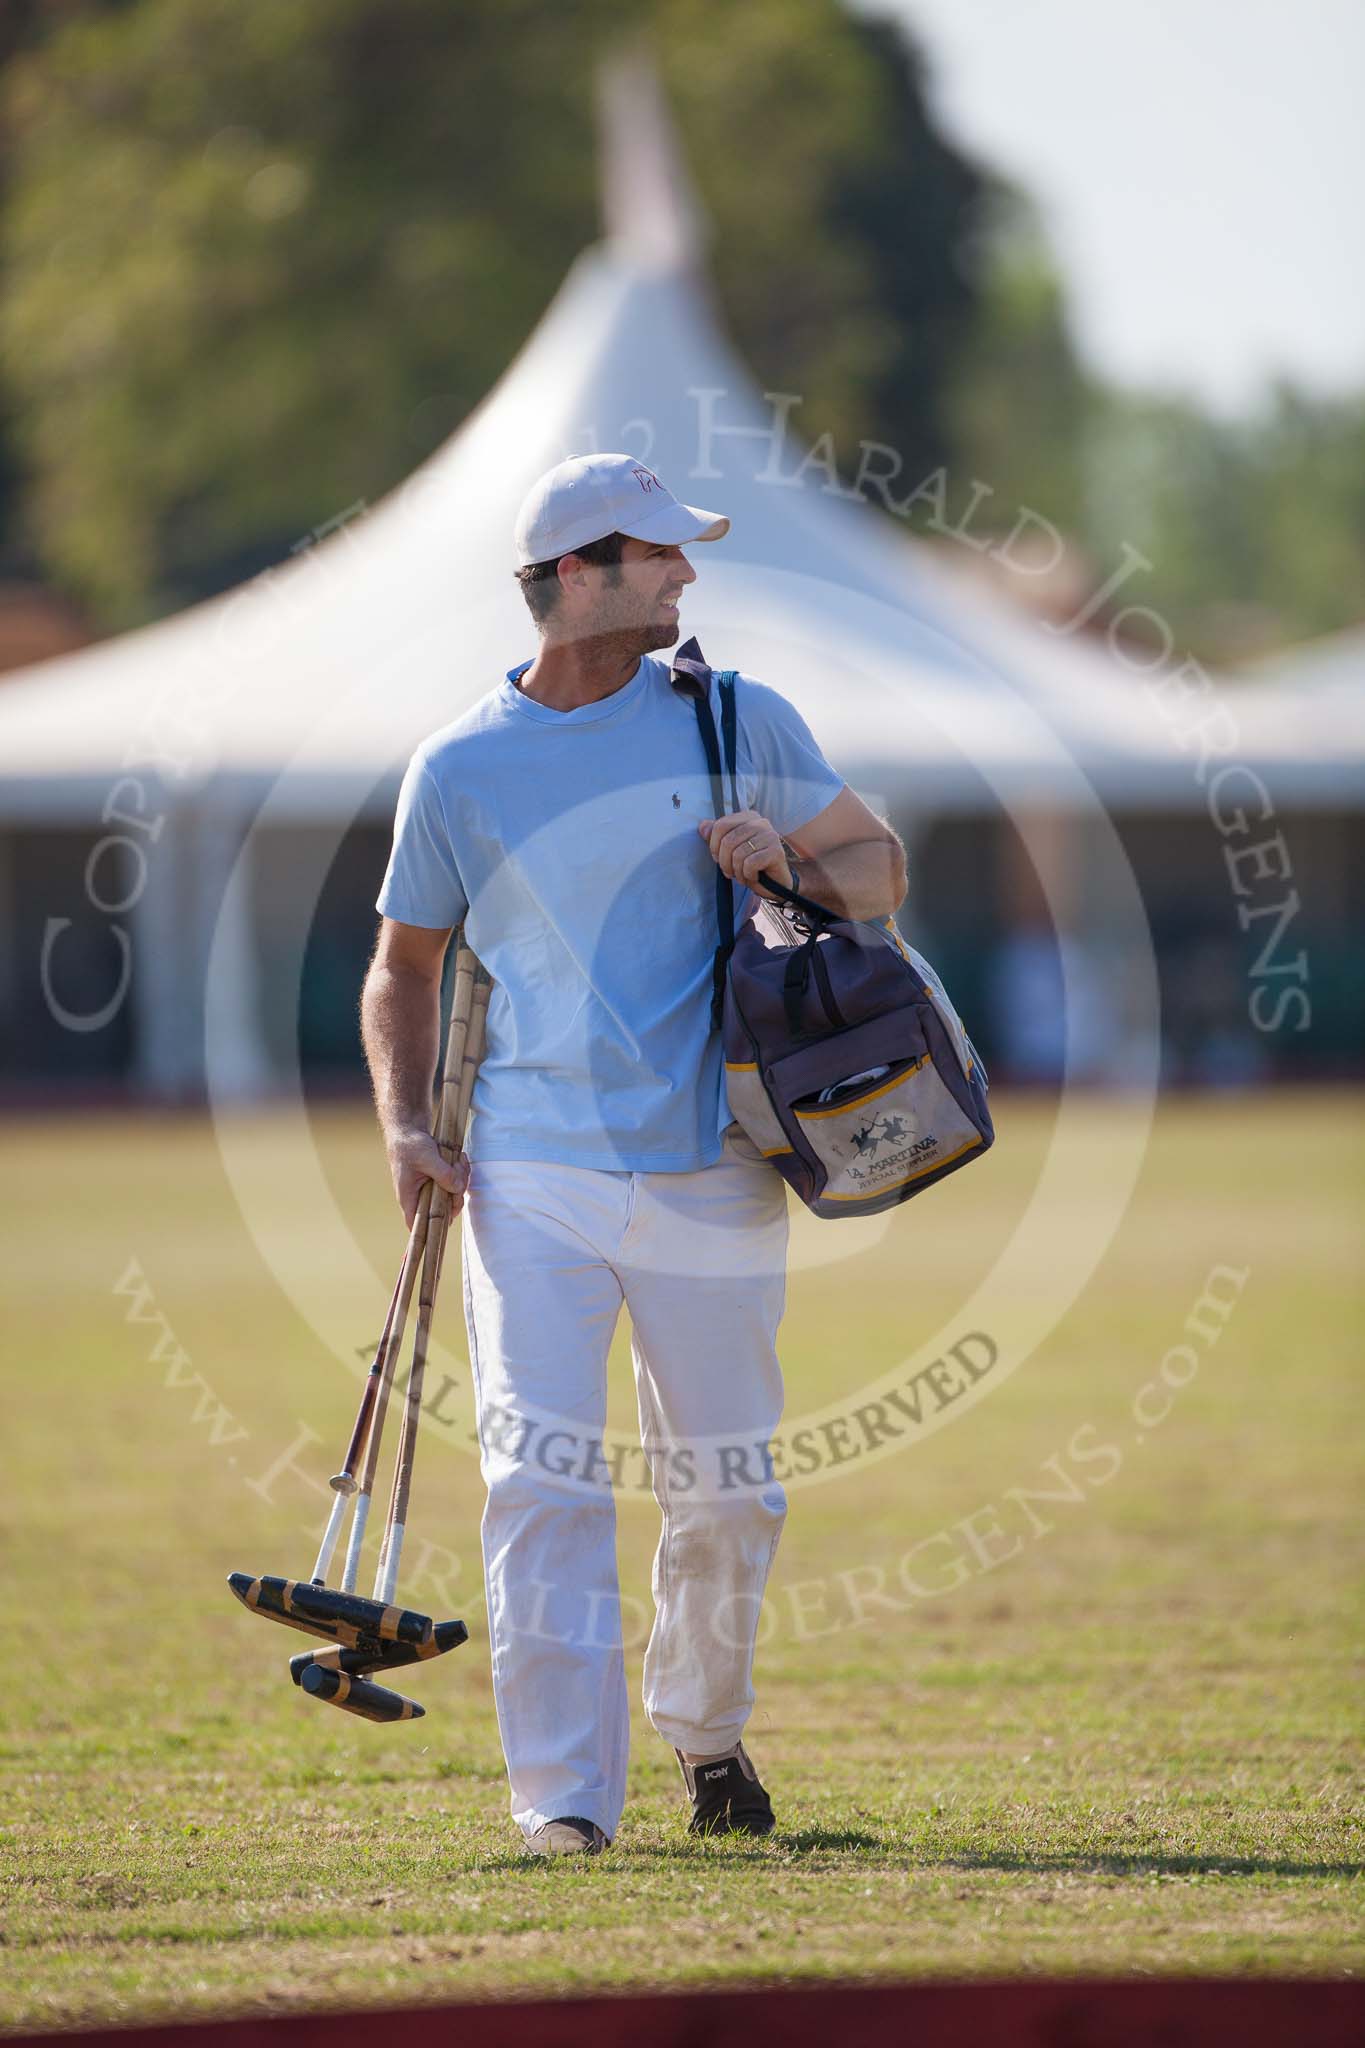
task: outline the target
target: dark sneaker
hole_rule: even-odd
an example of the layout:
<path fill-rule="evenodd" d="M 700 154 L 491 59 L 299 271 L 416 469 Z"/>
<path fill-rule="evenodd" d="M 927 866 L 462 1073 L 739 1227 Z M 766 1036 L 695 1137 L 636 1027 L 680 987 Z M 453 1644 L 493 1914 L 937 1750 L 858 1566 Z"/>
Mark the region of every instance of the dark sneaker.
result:
<path fill-rule="evenodd" d="M 581 1817 L 566 1817 L 548 1822 L 526 1837 L 527 1845 L 532 1854 L 545 1857 L 572 1854 L 598 1854 L 608 1845 L 606 1835 L 596 1825 Z"/>
<path fill-rule="evenodd" d="M 692 1808 L 689 1832 L 697 1834 L 734 1832 L 757 1836 L 769 1834 L 775 1826 L 775 1816 L 768 1796 L 741 1742 L 735 1748 L 724 1756 L 694 1765 L 687 1763 L 681 1751 L 676 1751 Z"/>

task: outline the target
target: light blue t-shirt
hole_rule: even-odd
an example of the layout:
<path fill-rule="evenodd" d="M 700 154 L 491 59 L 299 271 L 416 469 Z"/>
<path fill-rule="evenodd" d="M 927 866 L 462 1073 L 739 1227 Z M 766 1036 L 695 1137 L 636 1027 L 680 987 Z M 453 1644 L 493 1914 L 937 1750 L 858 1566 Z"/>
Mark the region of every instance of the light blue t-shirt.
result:
<path fill-rule="evenodd" d="M 673 690 L 668 663 L 645 656 L 628 684 L 600 702 L 559 712 L 524 696 L 514 681 L 528 663 L 416 750 L 397 805 L 393 851 L 376 907 L 391 920 L 436 929 L 460 926 L 494 982 L 466 1149 L 473 1159 L 541 1161 L 614 1170 L 688 1171 L 716 1162 L 728 1116 L 720 1035 L 710 1029 L 712 966 L 717 939 L 714 862 L 696 824 L 715 810 L 693 701 Z M 795 708 L 774 690 L 741 676 L 737 684 L 739 800 L 784 833 L 794 833 L 832 802 L 844 786 Z M 737 929 L 755 900 L 742 889 L 736 895 Z"/>

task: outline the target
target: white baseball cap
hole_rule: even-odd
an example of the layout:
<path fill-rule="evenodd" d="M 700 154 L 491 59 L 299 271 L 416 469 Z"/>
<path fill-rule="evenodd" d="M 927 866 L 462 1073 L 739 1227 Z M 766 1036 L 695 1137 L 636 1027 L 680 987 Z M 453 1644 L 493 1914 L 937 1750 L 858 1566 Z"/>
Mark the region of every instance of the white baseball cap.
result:
<path fill-rule="evenodd" d="M 644 462 L 623 453 L 596 453 L 563 461 L 540 478 L 530 489 L 516 517 L 514 540 L 517 563 L 522 566 L 552 560 L 615 532 L 662 545 L 718 540 L 730 529 L 729 517 L 679 503 Z"/>

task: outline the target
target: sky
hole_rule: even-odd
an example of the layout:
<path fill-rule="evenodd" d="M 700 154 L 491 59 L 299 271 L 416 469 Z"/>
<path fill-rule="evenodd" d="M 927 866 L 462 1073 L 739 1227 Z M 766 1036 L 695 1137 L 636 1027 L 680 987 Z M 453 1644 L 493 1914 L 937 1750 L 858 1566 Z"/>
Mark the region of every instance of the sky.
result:
<path fill-rule="evenodd" d="M 1225 414 L 1248 410 L 1279 371 L 1320 392 L 1365 387 L 1365 4 L 1360 0 L 1025 0 L 859 0 L 865 11 L 896 16 L 909 26 L 928 61 L 931 100 L 941 127 L 973 155 L 1022 184 L 1037 199 L 1066 285 L 1076 343 L 1090 366 L 1121 383 L 1185 391 Z"/>

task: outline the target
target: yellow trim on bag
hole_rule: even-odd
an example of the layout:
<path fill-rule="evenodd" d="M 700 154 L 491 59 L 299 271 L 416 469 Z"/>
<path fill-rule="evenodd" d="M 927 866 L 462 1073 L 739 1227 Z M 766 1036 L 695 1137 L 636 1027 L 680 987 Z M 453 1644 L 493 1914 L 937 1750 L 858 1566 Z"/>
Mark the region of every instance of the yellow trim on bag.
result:
<path fill-rule="evenodd" d="M 794 1148 L 788 1145 L 784 1145 L 770 1150 L 762 1150 L 761 1156 L 765 1158 L 772 1158 L 793 1153 Z"/>
<path fill-rule="evenodd" d="M 888 917 L 885 921 L 885 927 L 891 934 L 903 959 L 908 963 L 910 958 L 908 950 L 892 918 Z"/>
<path fill-rule="evenodd" d="M 725 1066 L 728 1072 L 757 1071 L 757 1062 L 732 1062 L 726 1061 Z"/>
<path fill-rule="evenodd" d="M 970 1082 L 974 1068 L 974 1062 L 969 1052 L 966 1059 L 965 1076 Z M 933 988 L 924 985 L 923 992 L 938 1008 L 938 999 Z M 958 1027 L 962 1030 L 960 1018 Z M 963 1034 L 965 1040 L 965 1028 Z"/>
<path fill-rule="evenodd" d="M 826 1192 L 817 1198 L 823 1201 L 868 1201 L 880 1199 L 882 1195 L 953 1162 L 982 1142 L 981 1134 L 977 1133 L 967 1143 L 945 1159 L 934 1161 L 886 1187 L 860 1194 L 833 1194 Z"/>
<path fill-rule="evenodd" d="M 802 1122 L 831 1116 L 861 1106 L 900 1084 L 930 1061 L 930 1056 L 927 1052 L 921 1060 L 863 1096 L 849 1099 L 811 1111 L 804 1111 L 793 1105 L 794 1112 Z"/>

